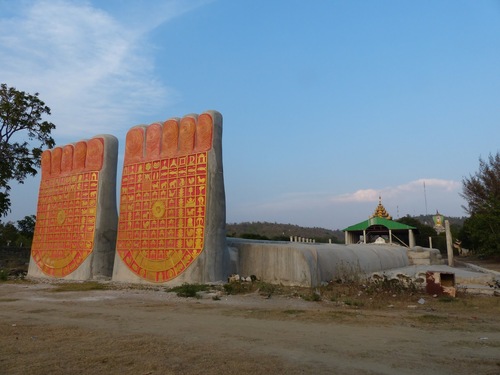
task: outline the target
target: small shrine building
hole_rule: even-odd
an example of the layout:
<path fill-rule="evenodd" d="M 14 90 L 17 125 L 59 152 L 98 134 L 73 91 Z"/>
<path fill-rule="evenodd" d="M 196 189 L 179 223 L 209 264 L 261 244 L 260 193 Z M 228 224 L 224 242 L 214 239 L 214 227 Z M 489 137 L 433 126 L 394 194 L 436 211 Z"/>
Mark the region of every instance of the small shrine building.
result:
<path fill-rule="evenodd" d="M 365 244 L 369 243 L 384 244 L 396 242 L 410 248 L 415 246 L 415 239 L 414 232 L 417 231 L 417 228 L 393 221 L 392 218 L 381 203 L 381 197 L 379 197 L 379 203 L 374 212 L 369 219 L 354 225 L 348 227 L 343 230 L 345 234 L 345 241 L 346 245 L 351 244 L 361 243 Z"/>

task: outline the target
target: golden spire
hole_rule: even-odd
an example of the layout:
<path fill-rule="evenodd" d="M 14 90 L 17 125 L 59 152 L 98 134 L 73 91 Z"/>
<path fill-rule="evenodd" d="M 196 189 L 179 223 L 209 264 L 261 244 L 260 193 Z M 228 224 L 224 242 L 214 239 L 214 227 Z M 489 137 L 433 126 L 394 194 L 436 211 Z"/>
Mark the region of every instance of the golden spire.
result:
<path fill-rule="evenodd" d="M 379 195 L 379 203 L 375 210 L 373 215 L 369 218 L 378 217 L 383 218 L 388 220 L 392 220 L 392 218 L 388 213 L 384 207 L 381 202 L 381 198 Z"/>

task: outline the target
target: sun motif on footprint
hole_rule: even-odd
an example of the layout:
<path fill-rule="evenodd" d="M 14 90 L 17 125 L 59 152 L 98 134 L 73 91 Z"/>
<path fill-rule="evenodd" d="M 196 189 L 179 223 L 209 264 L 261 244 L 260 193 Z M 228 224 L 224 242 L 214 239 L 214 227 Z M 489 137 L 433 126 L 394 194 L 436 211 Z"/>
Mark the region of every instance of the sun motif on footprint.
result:
<path fill-rule="evenodd" d="M 55 277 L 63 277 L 68 275 L 78 268 L 93 250 L 97 208 L 98 186 L 99 174 L 103 166 L 104 140 L 99 136 L 88 141 L 84 141 L 44 151 L 41 160 L 41 166 L 42 174 L 39 193 L 36 224 L 32 247 L 32 257 L 38 266 L 45 274 Z"/>
<path fill-rule="evenodd" d="M 152 213 L 153 215 L 156 219 L 160 219 L 164 216 L 165 212 L 165 205 L 163 201 L 156 201 L 153 205 L 152 209 Z"/>
<path fill-rule="evenodd" d="M 186 270 L 203 250 L 206 221 L 207 184 L 208 166 L 208 151 L 212 148 L 213 128 L 213 119 L 209 113 L 204 113 L 199 116 L 190 115 L 180 119 L 171 119 L 161 124 L 157 123 L 147 126 L 134 127 L 127 133 L 120 197 L 120 212 L 118 229 L 117 248 L 118 255 L 132 272 L 143 279 L 154 282 L 163 282 L 171 280 Z"/>

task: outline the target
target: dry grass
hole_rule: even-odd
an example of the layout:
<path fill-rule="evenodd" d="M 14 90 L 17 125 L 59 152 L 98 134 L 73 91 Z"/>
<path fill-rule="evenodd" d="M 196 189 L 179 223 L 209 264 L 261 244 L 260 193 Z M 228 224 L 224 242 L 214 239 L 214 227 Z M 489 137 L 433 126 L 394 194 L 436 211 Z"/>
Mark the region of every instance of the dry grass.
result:
<path fill-rule="evenodd" d="M 298 301 L 306 301 L 308 307 L 296 306 L 269 312 L 263 310 L 255 309 L 247 314 L 257 318 L 263 317 L 277 319 L 319 320 L 323 319 L 346 322 L 359 322 L 359 317 L 367 314 L 374 318 L 380 313 L 384 315 L 401 313 L 401 317 L 409 324 L 416 324 L 429 327 L 436 323 L 454 329 L 461 326 L 463 322 L 488 325 L 491 318 L 496 320 L 500 306 L 500 297 L 481 296 L 459 293 L 456 298 L 445 296 L 436 297 L 426 294 L 424 290 L 414 285 L 406 285 L 394 283 L 385 283 L 369 284 L 360 281 L 336 282 L 316 288 L 288 287 L 261 282 L 239 282 L 220 285 L 184 285 L 177 289 L 160 288 L 156 286 L 128 285 L 92 281 L 90 282 L 63 282 L 53 283 L 52 292 L 79 292 L 122 289 L 180 292 L 187 290 L 207 290 L 217 292 L 221 295 L 252 294 L 268 299 L 279 298 Z M 239 311 L 233 313 L 240 315 Z M 11 302 L 6 300 L 1 302 Z"/>
<path fill-rule="evenodd" d="M 55 292 L 77 292 L 82 291 L 80 292 L 99 290 L 106 290 L 110 288 L 107 284 L 101 283 L 94 281 L 90 281 L 88 282 L 68 283 L 64 283 L 58 284 L 55 288 L 50 291 Z"/>

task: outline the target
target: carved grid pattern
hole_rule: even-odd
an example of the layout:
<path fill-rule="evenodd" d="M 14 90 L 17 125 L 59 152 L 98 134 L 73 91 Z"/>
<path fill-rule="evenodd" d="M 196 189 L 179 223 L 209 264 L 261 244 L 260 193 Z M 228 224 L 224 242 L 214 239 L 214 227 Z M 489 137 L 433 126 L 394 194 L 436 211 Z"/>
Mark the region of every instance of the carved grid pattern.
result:
<path fill-rule="evenodd" d="M 168 281 L 184 271 L 202 251 L 205 226 L 207 171 L 207 153 L 203 152 L 184 156 L 155 160 L 126 165 L 123 171 L 121 190 L 120 214 L 117 247 L 118 254 L 135 274 L 145 279 L 156 282 Z"/>
<path fill-rule="evenodd" d="M 32 250 L 33 258 L 43 272 L 51 276 L 58 277 L 66 276 L 78 268 L 92 251 L 93 247 L 95 228 L 99 171 L 80 173 L 42 180 L 40 187 L 37 214 L 37 220 Z"/>

